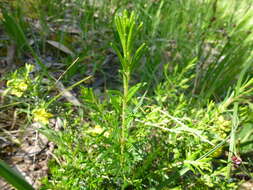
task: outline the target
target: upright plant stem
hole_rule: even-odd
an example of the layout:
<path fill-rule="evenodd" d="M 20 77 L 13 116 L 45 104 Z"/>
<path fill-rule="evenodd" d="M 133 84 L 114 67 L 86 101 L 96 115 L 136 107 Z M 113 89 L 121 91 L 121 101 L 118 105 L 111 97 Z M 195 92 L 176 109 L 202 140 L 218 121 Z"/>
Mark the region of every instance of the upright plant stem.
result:
<path fill-rule="evenodd" d="M 117 31 L 120 39 L 122 50 L 121 52 L 117 46 L 118 45 L 112 44 L 112 45 L 118 56 L 120 60 L 122 67 L 121 71 L 123 82 L 123 93 L 121 101 L 121 128 L 119 136 L 120 136 L 119 140 L 120 148 L 120 153 L 119 157 L 121 170 L 119 173 L 123 180 L 123 184 L 121 187 L 122 190 L 127 186 L 126 168 L 125 150 L 127 138 L 127 129 L 131 121 L 128 118 L 128 112 L 129 90 L 129 84 L 131 73 L 133 70 L 134 66 L 138 61 L 141 56 L 142 51 L 145 45 L 143 44 L 133 53 L 134 38 L 141 28 L 142 24 L 136 25 L 134 11 L 129 16 L 126 9 L 121 16 L 117 15 L 115 17 L 115 22 Z"/>
<path fill-rule="evenodd" d="M 124 186 L 123 184 L 122 188 L 123 190 L 125 185 L 126 179 L 124 170 L 125 166 L 125 159 L 124 155 L 125 143 L 125 131 L 127 127 L 127 120 L 126 122 L 127 114 L 127 100 L 129 84 L 130 76 L 130 72 L 126 72 L 124 73 L 123 74 L 123 92 L 124 90 L 123 94 L 122 111 L 122 120 L 121 137 L 121 161 L 122 175 L 124 182 Z"/>
<path fill-rule="evenodd" d="M 226 178 L 229 179 L 231 174 L 232 164 L 232 157 L 235 152 L 236 154 L 236 151 L 235 136 L 238 125 L 238 106 L 239 106 L 238 102 L 235 102 L 233 109 L 233 114 L 232 127 L 231 132 L 230 143 L 229 150 L 227 171 Z"/>
<path fill-rule="evenodd" d="M 233 111 L 233 115 L 232 126 L 230 136 L 229 154 L 228 157 L 228 164 L 227 168 L 226 179 L 229 179 L 231 174 L 232 166 L 232 158 L 235 153 L 235 155 L 237 154 L 236 149 L 236 141 L 235 134 L 236 136 L 236 131 L 239 125 L 239 119 L 238 115 L 239 103 L 237 102 L 234 103 Z M 236 85 L 235 90 L 235 97 L 238 97 L 240 94 L 240 88 L 242 84 L 244 76 L 245 76 L 247 71 L 251 66 L 252 65 L 250 61 L 245 65 L 245 66 L 241 73 L 240 72 L 239 78 Z"/>

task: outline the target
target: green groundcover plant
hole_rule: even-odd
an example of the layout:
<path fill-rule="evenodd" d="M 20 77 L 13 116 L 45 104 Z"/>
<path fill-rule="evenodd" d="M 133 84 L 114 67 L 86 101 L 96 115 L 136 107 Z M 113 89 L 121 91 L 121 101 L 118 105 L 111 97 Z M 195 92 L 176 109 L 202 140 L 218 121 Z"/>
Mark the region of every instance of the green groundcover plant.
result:
<path fill-rule="evenodd" d="M 195 76 L 192 71 L 196 64 L 196 58 L 189 62 L 184 69 L 175 68 L 171 74 L 168 69 L 168 65 L 165 65 L 164 72 L 165 81 L 157 86 L 153 97 L 147 97 L 144 84 L 140 83 L 129 87 L 130 77 L 144 45 L 134 51 L 134 38 L 138 33 L 141 26 L 136 24 L 135 13 L 129 15 L 124 11 L 121 16 L 115 16 L 115 22 L 122 49 L 120 50 L 117 46 L 113 45 L 121 63 L 121 68 L 120 72 L 123 80 L 123 92 L 108 90 L 103 100 L 96 96 L 92 89 L 82 87 L 82 96 L 85 116 L 82 122 L 73 110 L 64 115 L 66 124 L 63 132 L 54 132 L 48 128 L 43 132 L 59 145 L 56 152 L 59 158 L 59 163 L 51 161 L 51 178 L 46 179 L 44 188 L 61 189 L 170 189 L 231 189 L 236 188 L 236 183 L 231 180 L 230 175 L 226 178 L 231 169 L 230 159 L 228 163 L 225 156 L 229 140 L 233 117 L 231 105 L 251 94 L 252 90 L 247 88 L 252 85 L 252 80 L 248 80 L 240 86 L 239 94 L 229 90 L 226 98 L 218 104 L 212 101 L 208 102 L 203 108 L 202 104 L 198 105 L 197 100 L 187 95 L 192 80 Z M 246 116 L 249 110 L 247 105 L 243 105 L 240 112 L 246 120 L 251 119 Z M 141 91 L 145 92 L 140 96 L 136 95 Z M 238 156 L 234 151 L 232 156 Z"/>

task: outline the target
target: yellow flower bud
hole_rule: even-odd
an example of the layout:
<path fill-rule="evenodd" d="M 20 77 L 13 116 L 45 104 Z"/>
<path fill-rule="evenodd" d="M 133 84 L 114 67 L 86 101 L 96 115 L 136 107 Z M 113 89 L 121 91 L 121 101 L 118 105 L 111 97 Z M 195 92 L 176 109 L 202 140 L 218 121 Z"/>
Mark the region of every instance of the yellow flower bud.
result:
<path fill-rule="evenodd" d="M 24 80 L 20 79 L 12 79 L 8 81 L 7 80 L 7 85 L 9 93 L 18 97 L 21 97 L 26 90 L 27 90 L 28 86 L 27 84 Z"/>

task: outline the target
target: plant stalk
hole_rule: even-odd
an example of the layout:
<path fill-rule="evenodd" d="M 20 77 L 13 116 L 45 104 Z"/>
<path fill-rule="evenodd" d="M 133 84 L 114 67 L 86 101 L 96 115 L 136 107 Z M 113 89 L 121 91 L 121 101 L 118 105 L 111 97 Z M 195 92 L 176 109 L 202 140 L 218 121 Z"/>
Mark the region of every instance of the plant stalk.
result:
<path fill-rule="evenodd" d="M 127 102 L 128 90 L 129 88 L 130 72 L 129 71 L 123 72 L 123 94 L 122 111 L 122 120 L 121 137 L 121 161 L 122 175 L 124 183 L 122 187 L 123 190 L 126 184 L 125 168 L 125 158 L 124 154 L 125 148 L 125 133 L 127 126 L 127 120 L 126 122 L 127 116 L 127 111 L 128 107 Z"/>
<path fill-rule="evenodd" d="M 231 132 L 230 143 L 229 149 L 228 162 L 227 170 L 226 179 L 229 179 L 231 174 L 232 166 L 232 158 L 235 153 L 236 155 L 236 141 L 235 137 L 236 131 L 238 127 L 238 106 L 239 106 L 238 102 L 235 102 L 233 109 L 233 116 Z"/>

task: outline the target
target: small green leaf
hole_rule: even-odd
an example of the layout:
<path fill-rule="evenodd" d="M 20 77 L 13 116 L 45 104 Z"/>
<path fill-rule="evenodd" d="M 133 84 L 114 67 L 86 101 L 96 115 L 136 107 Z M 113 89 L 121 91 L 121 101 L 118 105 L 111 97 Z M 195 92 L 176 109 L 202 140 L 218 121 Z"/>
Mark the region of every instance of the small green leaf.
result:
<path fill-rule="evenodd" d="M 139 83 L 135 85 L 130 88 L 128 92 L 127 98 L 127 102 L 131 99 L 140 88 L 141 87 L 143 86 L 143 83 Z"/>
<path fill-rule="evenodd" d="M 110 102 L 117 112 L 120 112 L 121 108 L 121 103 L 122 93 L 120 91 L 112 90 L 107 90 L 107 95 L 109 96 L 110 100 Z"/>
<path fill-rule="evenodd" d="M 122 53 L 121 55 L 120 51 L 117 46 L 113 43 L 111 43 L 112 48 L 114 49 L 118 57 L 119 58 L 122 65 L 123 69 L 125 69 L 125 60 L 123 58 Z"/>
<path fill-rule="evenodd" d="M 144 52 L 146 45 L 144 42 L 137 50 L 133 58 L 132 64 L 131 65 L 131 69 L 130 67 L 131 71 L 135 66 L 137 62 L 138 63 Z"/>

